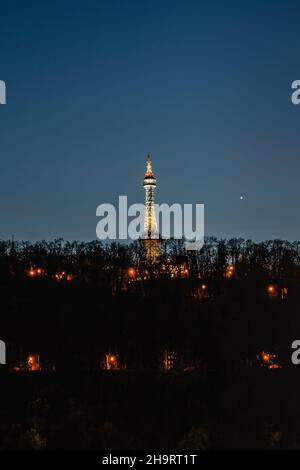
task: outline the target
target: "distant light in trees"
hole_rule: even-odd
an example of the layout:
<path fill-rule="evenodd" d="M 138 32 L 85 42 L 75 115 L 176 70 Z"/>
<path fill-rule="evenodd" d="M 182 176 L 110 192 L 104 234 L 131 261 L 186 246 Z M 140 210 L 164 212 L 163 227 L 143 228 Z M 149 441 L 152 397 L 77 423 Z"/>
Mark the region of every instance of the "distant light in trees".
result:
<path fill-rule="evenodd" d="M 32 354 L 34 355 L 29 355 L 27 358 L 27 369 L 30 371 L 37 371 L 41 370 L 39 354 Z"/>
<path fill-rule="evenodd" d="M 27 276 L 32 277 L 36 277 L 44 275 L 44 270 L 42 268 L 38 267 L 39 268 L 34 267 L 30 267 L 30 268 L 26 270 L 26 272 Z"/>
<path fill-rule="evenodd" d="M 134 268 L 129 268 L 128 272 L 131 277 L 134 277 L 135 276 L 135 272 Z"/>
<path fill-rule="evenodd" d="M 233 277 L 234 273 L 234 267 L 233 265 L 229 265 L 226 270 L 226 278 L 230 278 Z"/>

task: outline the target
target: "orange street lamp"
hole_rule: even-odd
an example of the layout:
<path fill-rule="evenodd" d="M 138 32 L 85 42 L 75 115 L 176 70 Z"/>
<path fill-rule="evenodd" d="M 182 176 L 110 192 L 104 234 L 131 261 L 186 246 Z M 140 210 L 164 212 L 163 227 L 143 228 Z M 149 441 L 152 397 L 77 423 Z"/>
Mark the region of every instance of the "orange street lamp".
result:
<path fill-rule="evenodd" d="M 267 288 L 268 293 L 270 294 L 274 294 L 275 292 L 275 287 L 273 285 L 269 285 Z"/>

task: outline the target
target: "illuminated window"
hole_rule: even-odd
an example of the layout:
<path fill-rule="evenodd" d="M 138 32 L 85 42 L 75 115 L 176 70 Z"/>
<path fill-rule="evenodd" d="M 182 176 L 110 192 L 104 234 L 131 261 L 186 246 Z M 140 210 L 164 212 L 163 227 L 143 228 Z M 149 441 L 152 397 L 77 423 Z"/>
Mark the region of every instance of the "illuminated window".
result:
<path fill-rule="evenodd" d="M 32 371 L 37 371 L 41 370 L 39 354 L 30 354 L 27 358 L 27 370 Z"/>
<path fill-rule="evenodd" d="M 261 367 L 264 367 L 270 369 L 278 369 L 283 367 L 278 363 L 278 358 L 277 354 L 272 353 L 264 351 L 261 352 L 261 353 L 257 355 L 257 358 L 259 362 Z"/>
<path fill-rule="evenodd" d="M 177 356 L 176 352 L 168 350 L 165 350 L 163 353 L 162 364 L 164 369 L 169 371 L 175 368 Z"/>
<path fill-rule="evenodd" d="M 109 353 L 105 355 L 105 361 L 104 368 L 107 370 L 118 370 L 120 369 L 119 362 L 119 356 L 120 355 L 116 354 Z"/>
<path fill-rule="evenodd" d="M 285 287 L 281 289 L 281 294 L 280 292 L 281 298 L 282 300 L 287 299 L 288 295 L 288 289 Z"/>

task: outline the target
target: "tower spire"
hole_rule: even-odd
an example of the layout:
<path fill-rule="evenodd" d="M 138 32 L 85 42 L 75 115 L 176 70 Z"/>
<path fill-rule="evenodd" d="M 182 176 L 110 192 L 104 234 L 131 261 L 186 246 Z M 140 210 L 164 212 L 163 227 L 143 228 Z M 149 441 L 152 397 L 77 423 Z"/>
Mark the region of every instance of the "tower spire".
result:
<path fill-rule="evenodd" d="M 152 170 L 152 158 L 150 154 L 148 154 L 146 164 L 146 175 L 153 175 Z"/>

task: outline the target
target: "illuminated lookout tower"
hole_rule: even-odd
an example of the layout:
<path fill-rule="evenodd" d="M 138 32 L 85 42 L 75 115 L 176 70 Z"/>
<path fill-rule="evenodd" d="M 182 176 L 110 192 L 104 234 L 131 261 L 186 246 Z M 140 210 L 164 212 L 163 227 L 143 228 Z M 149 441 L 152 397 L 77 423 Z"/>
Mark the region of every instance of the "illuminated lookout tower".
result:
<path fill-rule="evenodd" d="M 144 178 L 143 185 L 145 189 L 145 210 L 144 233 L 142 240 L 144 246 L 145 254 L 145 259 L 146 263 L 151 264 L 155 263 L 158 259 L 158 256 L 160 252 L 159 245 L 159 238 L 157 228 L 156 216 L 155 211 L 155 196 L 156 180 L 154 175 L 152 171 L 152 164 L 151 157 L 150 155 L 147 156 L 146 171 Z"/>
<path fill-rule="evenodd" d="M 155 196 L 156 180 L 152 171 L 151 157 L 149 154 L 147 157 L 147 164 L 145 176 L 143 185 L 145 189 L 146 199 L 145 203 L 146 207 L 145 212 L 145 217 L 144 228 L 145 238 L 157 238 L 157 227 L 155 211 Z"/>

